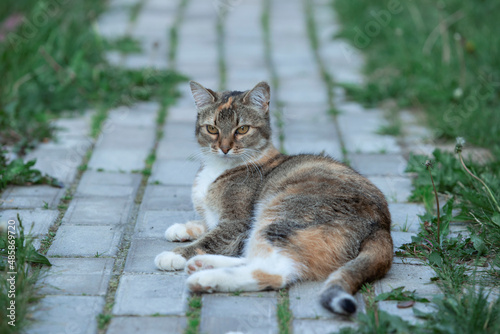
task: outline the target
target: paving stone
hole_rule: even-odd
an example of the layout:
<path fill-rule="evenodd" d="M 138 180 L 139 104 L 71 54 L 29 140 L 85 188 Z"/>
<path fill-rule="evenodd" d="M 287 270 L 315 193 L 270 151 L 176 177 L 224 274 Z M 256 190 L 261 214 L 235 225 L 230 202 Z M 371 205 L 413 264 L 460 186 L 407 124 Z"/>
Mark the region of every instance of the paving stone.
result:
<path fill-rule="evenodd" d="M 48 271 L 37 283 L 41 288 L 40 294 L 59 295 L 94 295 L 105 296 L 114 263 L 114 259 L 106 258 L 49 258 L 52 265 Z"/>
<path fill-rule="evenodd" d="M 188 294 L 185 286 L 185 282 L 187 275 L 183 273 L 164 273 L 162 274 L 153 274 L 139 275 L 125 274 L 121 277 L 116 296 L 115 303 L 113 310 L 113 315 L 140 315 L 140 316 L 157 314 L 162 315 L 184 315 L 187 308 L 187 302 Z"/>
<path fill-rule="evenodd" d="M 142 177 L 140 174 L 131 174 L 93 171 L 86 171 L 82 177 L 76 192 L 75 197 L 82 196 L 95 196 L 118 197 L 134 197 L 137 190 L 140 184 Z"/>
<path fill-rule="evenodd" d="M 61 225 L 58 230 L 55 238 L 47 253 L 48 256 L 94 256 L 97 254 L 105 256 L 112 256 L 116 254 L 122 233 L 120 229 L 112 226 L 72 226 Z"/>
<path fill-rule="evenodd" d="M 25 332 L 29 334 L 63 333 L 86 334 L 92 334 L 97 333 L 97 325 L 96 318 L 98 314 L 102 312 L 105 303 L 104 297 L 88 296 L 46 296 L 35 306 L 35 310 L 32 314 L 34 322 Z"/>
<path fill-rule="evenodd" d="M 412 241 L 412 236 L 417 236 L 417 233 L 411 232 L 410 232 L 391 231 L 391 235 L 393 240 L 393 245 L 394 251 L 397 251 L 404 244 L 411 243 Z"/>
<path fill-rule="evenodd" d="M 142 238 L 150 238 L 163 239 L 165 230 L 172 225 L 176 223 L 186 223 L 187 221 L 199 219 L 195 212 L 191 211 L 168 211 L 170 210 L 160 211 L 157 210 L 153 211 L 140 211 L 135 230 L 135 236 Z"/>
<path fill-rule="evenodd" d="M 173 186 L 151 185 L 146 189 L 141 206 L 141 210 L 161 210 L 184 211 L 193 211 L 193 206 L 191 200 L 191 187 L 185 186 Z"/>
<path fill-rule="evenodd" d="M 59 213 L 60 212 L 56 210 L 42 209 L 36 208 L 38 209 L 26 210 L 6 210 L 0 212 L 0 222 L 6 222 L 10 220 L 14 220 L 16 222 L 16 226 L 19 226 L 19 222 L 17 218 L 18 213 L 20 217 L 24 228 L 25 235 L 29 233 L 33 236 L 39 236 L 47 234 L 49 227 L 54 224 L 58 217 Z"/>
<path fill-rule="evenodd" d="M 7 188 L 2 195 L 2 198 L 0 202 L 0 207 L 2 210 L 20 208 L 42 208 L 46 206 L 51 209 L 56 208 L 64 192 L 63 189 L 53 187 L 45 185 L 35 185 L 33 186 L 16 186 Z"/>
<path fill-rule="evenodd" d="M 435 312 L 436 308 L 433 307 L 431 303 L 424 303 L 418 302 L 413 305 L 413 307 L 401 309 L 397 307 L 398 301 L 379 301 L 378 304 L 378 309 L 400 317 L 409 322 L 415 324 L 415 323 L 424 322 L 424 320 L 417 318 L 414 314 L 414 309 L 417 309 L 422 312 L 428 313 Z M 433 298 L 429 297 L 426 299 L 430 300 Z M 418 290 L 417 294 L 418 296 Z"/>
<path fill-rule="evenodd" d="M 87 151 L 92 144 L 92 141 L 83 137 L 66 137 L 56 142 L 42 143 L 33 151 L 26 155 L 24 161 L 36 160 L 34 167 L 42 172 L 56 178 L 57 180 L 66 184 L 72 183 Z"/>
<path fill-rule="evenodd" d="M 92 197 L 90 198 L 77 198 L 73 199 L 68 209 L 63 218 L 62 223 L 65 225 L 119 225 L 127 223 L 127 222 L 131 208 L 132 200 L 122 197 L 115 198 L 109 197 Z"/>
<path fill-rule="evenodd" d="M 106 334 L 132 334 L 141 333 L 154 334 L 177 333 L 183 333 L 185 328 L 186 328 L 187 322 L 185 317 L 115 317 L 112 319 Z"/>
<path fill-rule="evenodd" d="M 394 230 L 414 232 L 418 232 L 420 228 L 420 218 L 417 216 L 425 213 L 425 209 L 423 205 L 412 203 L 389 203 L 389 209 L 391 214 L 392 222 L 392 226 Z"/>
<path fill-rule="evenodd" d="M 385 196 L 388 202 L 394 203 L 395 202 L 405 202 L 411 194 L 412 188 L 411 180 L 409 178 L 394 176 L 369 176 L 368 179 L 376 185 L 382 192 Z"/>
<path fill-rule="evenodd" d="M 150 151 L 148 148 L 140 149 L 132 149 L 124 148 L 122 149 L 101 149 L 93 152 L 92 157 L 88 164 L 88 167 L 96 170 L 99 169 L 103 169 L 107 171 L 128 172 L 133 172 L 142 170 L 145 166 L 145 160 Z"/>
<path fill-rule="evenodd" d="M 375 293 L 378 294 L 391 291 L 395 288 L 402 286 L 404 286 L 405 290 L 412 291 L 416 290 L 416 294 L 422 296 L 432 296 L 440 294 L 442 293 L 436 284 L 432 283 L 431 278 L 437 276 L 431 268 L 427 266 L 404 264 L 393 264 L 390 270 L 384 278 L 375 282 L 374 284 L 375 288 Z"/>
<path fill-rule="evenodd" d="M 151 178 L 151 182 L 159 181 L 161 184 L 168 185 L 178 185 L 191 186 L 200 167 L 198 162 L 194 161 L 182 160 L 170 160 L 159 160 L 155 162 L 152 173 Z"/>
<path fill-rule="evenodd" d="M 316 140 L 312 141 L 298 140 L 289 139 L 285 137 L 284 147 L 288 155 L 289 154 L 299 154 L 303 153 L 316 154 L 324 153 L 338 160 L 340 160 L 342 156 L 342 152 L 339 144 L 331 140 Z"/>
<path fill-rule="evenodd" d="M 127 272 L 156 273 L 156 274 L 161 273 L 154 264 L 154 260 L 156 255 L 164 251 L 169 251 L 179 246 L 185 245 L 187 243 L 177 243 L 169 242 L 164 238 L 147 239 L 143 238 L 134 238 L 132 241 L 127 258 L 124 271 Z"/>
<path fill-rule="evenodd" d="M 322 307 L 319 302 L 321 289 L 322 291 L 323 282 L 304 282 L 295 284 L 290 288 L 289 292 L 290 308 L 295 319 L 330 319 L 335 322 L 340 321 L 340 322 L 345 321 L 345 318 L 331 313 Z M 363 311 L 364 309 L 364 302 L 361 294 L 357 293 L 355 297 L 358 303 L 358 312 Z"/>
<path fill-rule="evenodd" d="M 277 302 L 276 298 L 261 298 L 233 296 L 231 297 L 215 295 L 203 295 L 202 300 L 203 307 L 201 312 L 200 333 L 217 333 L 242 332 L 246 334 L 257 333 L 279 333 L 276 312 L 276 306 Z"/>
<path fill-rule="evenodd" d="M 186 161 L 190 163 L 199 165 L 201 163 L 198 161 L 201 157 L 201 153 L 199 145 L 195 141 L 194 139 L 185 140 L 173 139 L 163 139 L 159 144 L 156 154 L 158 160 L 177 160 Z"/>
<path fill-rule="evenodd" d="M 292 324 L 294 333 L 307 334 L 314 334 L 337 333 L 341 329 L 347 327 L 351 327 L 355 328 L 356 324 L 351 320 L 350 321 L 348 317 L 342 318 L 339 316 L 334 319 L 297 319 L 293 320 Z"/>
<path fill-rule="evenodd" d="M 402 155 L 398 154 L 350 154 L 349 159 L 353 168 L 363 175 L 396 175 L 403 176 L 407 165 L 407 162 Z"/>

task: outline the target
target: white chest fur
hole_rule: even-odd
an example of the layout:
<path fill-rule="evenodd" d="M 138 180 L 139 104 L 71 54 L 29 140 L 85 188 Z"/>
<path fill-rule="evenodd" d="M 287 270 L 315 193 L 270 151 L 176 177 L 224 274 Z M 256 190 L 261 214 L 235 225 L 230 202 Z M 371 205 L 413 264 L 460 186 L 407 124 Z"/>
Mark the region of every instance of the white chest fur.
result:
<path fill-rule="evenodd" d="M 221 159 L 214 159 L 207 162 L 197 175 L 195 181 L 192 191 L 192 200 L 195 207 L 199 207 L 202 209 L 205 221 L 210 230 L 216 227 L 219 221 L 219 217 L 216 208 L 212 208 L 207 205 L 206 199 L 210 185 L 222 174 L 227 170 L 233 167 L 230 163 Z"/>

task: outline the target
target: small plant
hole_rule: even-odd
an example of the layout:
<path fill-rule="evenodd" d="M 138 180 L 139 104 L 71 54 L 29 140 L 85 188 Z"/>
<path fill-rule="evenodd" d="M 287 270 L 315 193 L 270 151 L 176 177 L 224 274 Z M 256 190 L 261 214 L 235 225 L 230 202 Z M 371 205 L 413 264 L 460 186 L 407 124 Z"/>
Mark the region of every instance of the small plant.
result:
<path fill-rule="evenodd" d="M 14 221 L 10 221 L 2 228 L 0 228 L 0 317 L 3 319 L 0 322 L 0 333 L 17 333 L 27 326 L 26 318 L 28 314 L 28 307 L 39 299 L 36 295 L 36 290 L 35 283 L 40 275 L 40 271 L 41 265 L 51 266 L 51 264 L 47 258 L 41 254 L 37 252 L 33 244 L 33 237 L 25 233 L 24 226 L 18 214 L 17 217 L 17 226 Z M 12 302 L 14 301 L 15 317 L 11 317 Z"/>
<path fill-rule="evenodd" d="M 197 334 L 200 322 L 201 310 L 202 305 L 201 300 L 201 295 L 192 295 L 188 301 L 189 310 L 186 314 L 188 319 L 188 323 L 184 333 L 187 334 Z"/>
<path fill-rule="evenodd" d="M 293 316 L 290 310 L 290 306 L 288 290 L 282 288 L 279 292 L 278 304 L 277 309 L 277 313 L 279 328 L 279 334 L 287 334 L 291 332 L 291 323 Z"/>
<path fill-rule="evenodd" d="M 100 313 L 97 317 L 98 328 L 100 329 L 104 329 L 106 326 L 111 320 L 113 316 L 111 315 L 113 314 L 106 314 Z"/>

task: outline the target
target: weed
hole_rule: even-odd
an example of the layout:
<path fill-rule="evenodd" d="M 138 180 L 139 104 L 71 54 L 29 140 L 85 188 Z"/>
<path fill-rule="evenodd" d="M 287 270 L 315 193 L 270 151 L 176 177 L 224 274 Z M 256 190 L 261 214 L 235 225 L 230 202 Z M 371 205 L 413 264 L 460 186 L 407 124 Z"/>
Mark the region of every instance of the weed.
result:
<path fill-rule="evenodd" d="M 97 317 L 98 329 L 104 329 L 106 326 L 111 320 L 113 316 L 111 315 L 113 314 L 106 314 L 100 313 Z"/>
<path fill-rule="evenodd" d="M 40 275 L 40 265 L 51 265 L 48 259 L 44 256 L 37 252 L 33 244 L 34 238 L 25 233 L 24 227 L 18 214 L 17 219 L 18 225 L 13 230 L 13 225 L 6 224 L 5 229 L 0 229 L 0 316 L 3 320 L 0 323 L 0 333 L 18 333 L 26 327 L 27 323 L 25 319 L 28 312 L 28 307 L 39 299 L 36 294 L 36 290 L 35 283 Z M 12 301 L 15 301 L 15 319 L 9 318 L 10 312 L 7 308 L 12 306 Z M 9 325 L 10 322 L 16 326 Z"/>
<path fill-rule="evenodd" d="M 105 40 L 105 45 L 106 49 L 118 51 L 123 54 L 129 54 L 140 53 L 142 50 L 142 48 L 139 41 L 135 39 L 130 36 L 123 36 L 113 39 Z"/>
<path fill-rule="evenodd" d="M 279 292 L 278 304 L 277 309 L 277 313 L 279 329 L 279 334 L 286 334 L 291 333 L 291 323 L 293 316 L 290 310 L 289 294 L 287 289 L 280 289 Z"/>
<path fill-rule="evenodd" d="M 188 323 L 184 333 L 187 334 L 194 334 L 198 333 L 198 330 L 200 322 L 201 311 L 202 303 L 202 299 L 200 295 L 192 295 L 188 301 L 189 310 L 186 314 L 188 319 Z"/>
<path fill-rule="evenodd" d="M 368 105 L 374 105 L 388 99 L 396 101 L 399 108 L 418 108 L 426 114 L 428 124 L 434 129 L 437 137 L 454 138 L 462 134 L 478 145 L 491 148 L 500 146 L 500 114 L 498 110 L 500 99 L 498 80 L 500 73 L 500 49 L 490 47 L 500 44 L 500 36 L 495 34 L 500 8 L 495 0 L 484 0 L 480 4 L 455 0 L 448 0 L 437 6 L 434 1 L 404 2 L 391 3 L 384 0 L 363 0 L 354 2 L 349 0 L 331 0 L 342 27 L 337 37 L 347 39 L 355 50 L 364 53 L 366 78 L 363 86 L 348 84 L 342 85 L 350 96 Z"/>

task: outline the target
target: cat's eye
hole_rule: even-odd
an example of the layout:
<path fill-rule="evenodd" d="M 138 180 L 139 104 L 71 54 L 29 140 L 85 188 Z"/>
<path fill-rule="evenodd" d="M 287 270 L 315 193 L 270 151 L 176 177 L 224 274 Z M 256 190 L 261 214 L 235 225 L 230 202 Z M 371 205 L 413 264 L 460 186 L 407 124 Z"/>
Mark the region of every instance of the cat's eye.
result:
<path fill-rule="evenodd" d="M 239 127 L 236 131 L 237 134 L 244 134 L 248 132 L 249 130 L 249 126 L 243 126 Z"/>
<path fill-rule="evenodd" d="M 211 134 L 218 134 L 219 132 L 218 130 L 215 126 L 209 125 L 206 126 L 207 131 Z"/>

